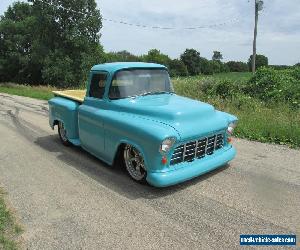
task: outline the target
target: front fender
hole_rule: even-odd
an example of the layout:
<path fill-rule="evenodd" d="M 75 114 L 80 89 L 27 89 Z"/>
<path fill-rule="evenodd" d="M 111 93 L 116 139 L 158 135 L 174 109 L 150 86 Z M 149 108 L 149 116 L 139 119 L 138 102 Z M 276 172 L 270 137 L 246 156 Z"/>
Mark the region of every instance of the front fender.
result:
<path fill-rule="evenodd" d="M 148 171 L 161 171 L 165 166 L 161 162 L 161 155 L 159 152 L 159 148 L 161 143 L 165 138 L 172 137 L 179 139 L 179 136 L 176 130 L 170 126 L 153 120 L 128 114 L 116 112 L 110 112 L 105 119 L 105 150 L 108 157 L 108 161 L 112 163 L 118 149 L 121 144 L 129 144 L 134 146 L 141 152 L 144 157 L 145 164 Z"/>

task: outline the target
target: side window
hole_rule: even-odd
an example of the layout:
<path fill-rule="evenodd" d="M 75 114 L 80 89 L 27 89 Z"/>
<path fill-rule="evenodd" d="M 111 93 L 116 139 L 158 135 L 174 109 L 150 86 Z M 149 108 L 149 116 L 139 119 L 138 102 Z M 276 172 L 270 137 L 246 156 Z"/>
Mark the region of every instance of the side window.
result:
<path fill-rule="evenodd" d="M 107 74 L 105 73 L 94 73 L 92 77 L 91 82 L 89 94 L 90 97 L 98 98 L 102 99 L 105 91 L 105 85 L 107 77 Z"/>

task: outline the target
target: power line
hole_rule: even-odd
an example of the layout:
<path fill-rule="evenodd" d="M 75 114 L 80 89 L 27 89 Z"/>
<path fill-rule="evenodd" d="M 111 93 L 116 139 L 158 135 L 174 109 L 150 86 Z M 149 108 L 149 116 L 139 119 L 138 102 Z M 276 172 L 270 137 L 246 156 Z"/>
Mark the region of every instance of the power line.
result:
<path fill-rule="evenodd" d="M 102 16 L 102 20 L 109 22 L 130 26 L 142 28 L 154 29 L 167 30 L 193 30 L 209 28 L 214 28 L 231 24 L 238 22 L 237 18 L 232 19 L 225 22 L 207 25 L 196 26 L 192 27 L 172 27 L 156 26 L 146 25 L 142 24 L 132 23 L 126 21 L 110 19 L 111 18 L 106 18 Z M 36 1 L 39 2 L 46 4 L 46 5 L 58 8 L 75 13 L 89 16 L 88 13 L 77 11 L 61 6 L 48 3 L 41 0 Z"/>
<path fill-rule="evenodd" d="M 208 28 L 213 28 L 221 26 L 224 26 L 231 23 L 235 23 L 239 20 L 237 18 L 233 19 L 230 20 L 225 22 L 208 25 L 197 26 L 193 27 L 169 27 L 155 26 L 151 26 L 147 25 L 130 23 L 123 21 L 119 21 L 111 19 L 103 18 L 102 19 L 106 21 L 125 25 L 138 27 L 143 28 L 159 29 L 166 30 L 192 30 Z"/>

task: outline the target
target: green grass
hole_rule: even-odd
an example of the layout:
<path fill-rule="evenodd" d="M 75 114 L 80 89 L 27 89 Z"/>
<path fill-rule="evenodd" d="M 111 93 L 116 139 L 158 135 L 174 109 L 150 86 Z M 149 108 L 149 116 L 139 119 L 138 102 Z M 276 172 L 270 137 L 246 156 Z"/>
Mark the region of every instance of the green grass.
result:
<path fill-rule="evenodd" d="M 229 73 L 220 73 L 209 76 L 204 75 L 185 77 L 178 77 L 173 79 L 173 82 L 183 81 L 187 82 L 186 81 L 193 83 L 196 81 L 200 81 L 204 79 L 219 80 L 225 80 L 234 81 L 245 82 L 249 80 L 251 78 L 252 74 L 251 72 L 231 72 Z"/>
<path fill-rule="evenodd" d="M 0 189 L 0 249 L 9 250 L 13 250 L 18 248 L 18 246 L 16 240 L 17 237 L 22 231 L 21 227 L 16 224 L 12 215 L 10 211 L 8 210 L 4 200 L 4 195 L 2 191 Z"/>
<path fill-rule="evenodd" d="M 33 86 L 33 87 L 25 85 L 20 85 L 9 83 L 3 83 L 1 84 L 0 85 L 0 92 L 9 94 L 22 96 L 29 97 L 37 99 L 48 100 L 53 97 L 53 95 L 51 91 L 55 89 L 51 87 L 41 86 Z"/>
<path fill-rule="evenodd" d="M 251 72 L 232 72 L 228 73 L 223 73 L 215 74 L 211 77 L 218 80 L 220 80 L 225 79 L 233 81 L 238 81 L 243 82 L 247 81 L 251 78 L 252 74 Z"/>
<path fill-rule="evenodd" d="M 246 107 L 245 106 L 243 110 L 235 108 L 237 107 L 232 105 L 227 105 L 226 110 L 236 115 L 239 119 L 239 123 L 235 134 L 239 137 L 262 142 L 270 142 L 278 144 L 283 144 L 288 145 L 295 148 L 300 147 L 300 112 L 291 110 L 288 106 L 284 104 L 280 105 L 274 105 L 270 107 L 259 103 L 255 109 Z"/>

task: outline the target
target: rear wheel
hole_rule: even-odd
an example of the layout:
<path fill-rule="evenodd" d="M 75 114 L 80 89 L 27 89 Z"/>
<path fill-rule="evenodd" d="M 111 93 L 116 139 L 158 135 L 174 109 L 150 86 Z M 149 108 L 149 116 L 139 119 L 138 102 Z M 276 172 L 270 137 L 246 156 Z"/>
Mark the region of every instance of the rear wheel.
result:
<path fill-rule="evenodd" d="M 63 145 L 68 146 L 72 145 L 68 139 L 67 136 L 67 132 L 64 126 L 63 122 L 59 122 L 58 125 L 58 133 L 61 141 Z"/>
<path fill-rule="evenodd" d="M 130 177 L 136 181 L 140 183 L 145 183 L 146 178 L 147 174 L 145 166 L 144 159 L 141 153 L 134 147 L 130 145 L 126 145 L 124 149 L 124 161 L 126 169 Z"/>

